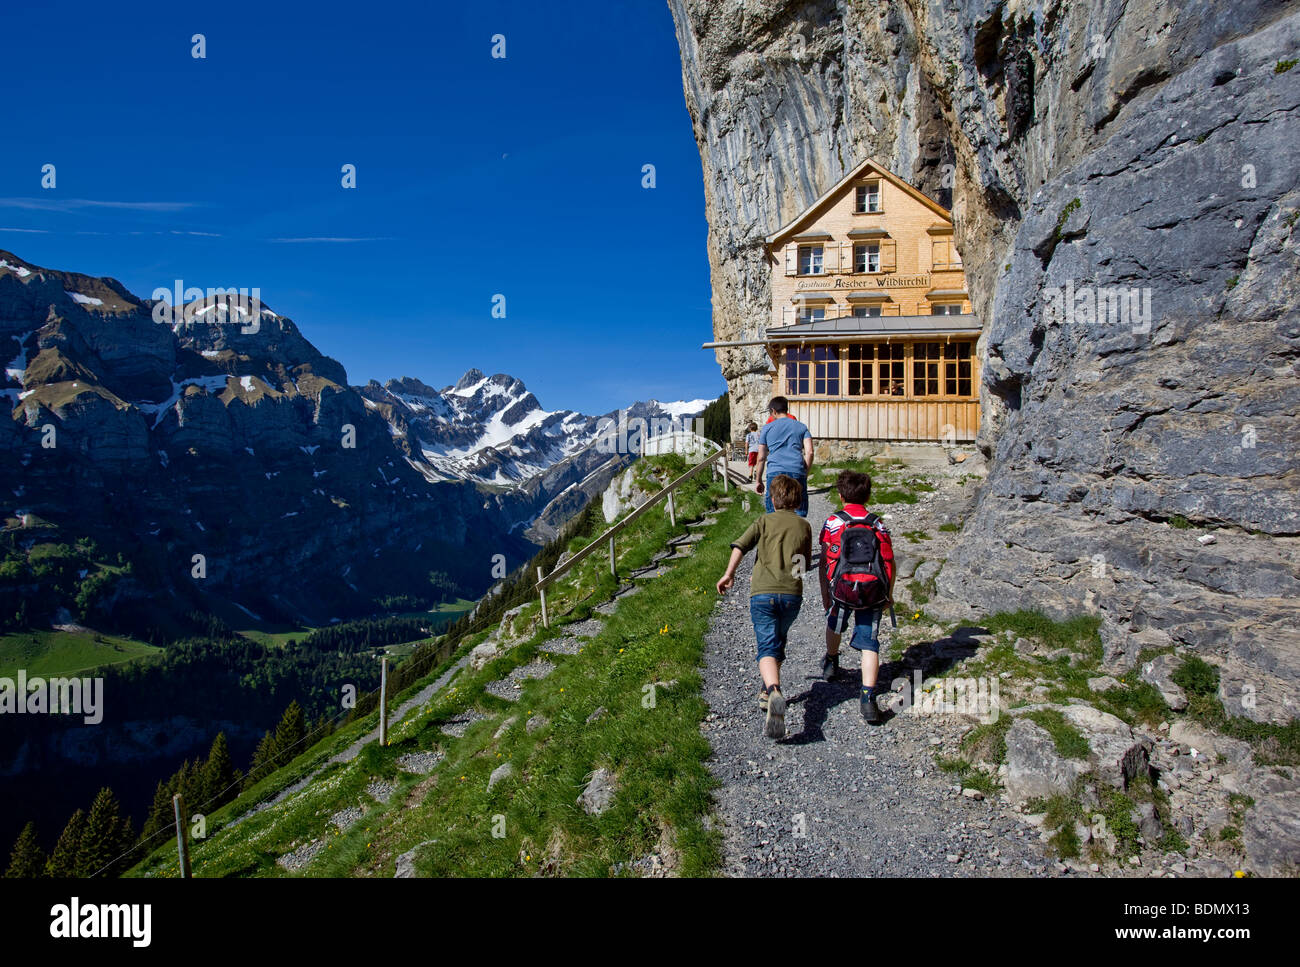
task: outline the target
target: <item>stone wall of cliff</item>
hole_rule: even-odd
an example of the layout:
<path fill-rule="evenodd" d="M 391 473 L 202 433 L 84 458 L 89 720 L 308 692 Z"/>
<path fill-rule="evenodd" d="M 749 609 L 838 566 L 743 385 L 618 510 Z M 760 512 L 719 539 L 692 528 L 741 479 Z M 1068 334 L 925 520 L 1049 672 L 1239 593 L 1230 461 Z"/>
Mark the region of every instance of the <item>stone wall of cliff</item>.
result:
<path fill-rule="evenodd" d="M 1294 236 L 1300 193 L 1294 155 L 1300 99 L 1300 16 L 1293 2 L 1250 0 L 1229 5 L 1154 0 L 862 2 L 858 0 L 669 0 L 681 49 L 684 89 L 704 168 L 716 340 L 753 339 L 761 333 L 770 301 L 762 238 L 804 208 L 859 159 L 873 157 L 952 208 L 973 304 L 984 322 L 981 450 L 990 470 L 978 504 L 938 582 L 949 606 L 1101 613 L 1108 655 L 1121 666 L 1145 647 L 1179 645 L 1199 650 L 1221 666 L 1221 697 L 1232 714 L 1279 722 L 1300 715 L 1300 642 L 1294 601 L 1300 588 L 1300 496 L 1295 420 L 1300 408 L 1300 275 Z M 756 347 L 718 350 L 737 424 L 762 408 L 768 390 L 767 359 Z M 1150 317 L 1098 321 L 1083 310 L 1098 290 L 1133 292 Z M 1077 312 L 1049 313 L 1073 293 Z"/>

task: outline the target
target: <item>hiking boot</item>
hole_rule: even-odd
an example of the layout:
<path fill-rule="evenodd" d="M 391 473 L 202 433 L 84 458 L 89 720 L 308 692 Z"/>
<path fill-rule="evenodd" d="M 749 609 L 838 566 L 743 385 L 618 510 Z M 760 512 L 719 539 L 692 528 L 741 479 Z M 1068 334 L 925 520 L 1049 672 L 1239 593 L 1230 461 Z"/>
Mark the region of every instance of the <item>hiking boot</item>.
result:
<path fill-rule="evenodd" d="M 860 695 L 860 710 L 865 721 L 871 725 L 880 725 L 883 721 L 874 693 L 863 689 Z"/>
<path fill-rule="evenodd" d="M 783 738 L 786 734 L 785 719 L 786 701 L 778 686 L 773 685 L 768 691 L 768 698 L 765 719 L 765 735 L 770 738 L 775 739 Z"/>
<path fill-rule="evenodd" d="M 838 653 L 834 655 L 828 654 L 824 655 L 821 665 L 821 678 L 828 681 L 837 676 L 839 672 L 839 657 Z"/>
<path fill-rule="evenodd" d="M 769 702 L 768 691 L 765 686 L 761 686 L 758 695 L 758 704 L 760 711 L 766 713 Z"/>

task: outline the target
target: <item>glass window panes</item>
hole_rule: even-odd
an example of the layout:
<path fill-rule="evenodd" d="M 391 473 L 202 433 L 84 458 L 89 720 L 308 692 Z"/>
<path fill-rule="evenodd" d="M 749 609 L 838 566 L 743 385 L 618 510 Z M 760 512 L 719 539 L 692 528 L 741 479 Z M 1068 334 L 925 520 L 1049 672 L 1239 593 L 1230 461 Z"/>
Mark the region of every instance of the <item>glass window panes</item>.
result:
<path fill-rule="evenodd" d="M 931 316 L 948 315 L 956 315 L 961 314 L 961 304 L 956 303 L 950 304 L 931 304 Z"/>
<path fill-rule="evenodd" d="M 913 395 L 918 397 L 940 395 L 939 362 L 942 356 L 943 344 L 936 342 L 927 342 L 913 344 Z"/>
<path fill-rule="evenodd" d="M 878 243 L 863 243 L 854 245 L 854 271 L 861 273 L 873 273 L 879 271 L 880 255 L 880 247 Z"/>
<path fill-rule="evenodd" d="M 873 395 L 873 367 L 875 356 L 875 345 L 856 343 L 846 346 L 846 395 L 852 397 Z"/>
<path fill-rule="evenodd" d="M 875 212 L 879 211 L 880 187 L 878 182 L 872 182 L 856 187 L 856 205 L 855 210 L 860 213 Z"/>
<path fill-rule="evenodd" d="M 884 396 L 905 396 L 905 346 L 901 344 L 886 344 L 876 346 L 878 382 L 876 394 Z"/>
<path fill-rule="evenodd" d="M 853 317 L 858 318 L 879 317 L 883 314 L 880 306 L 854 306 L 852 312 Z"/>
<path fill-rule="evenodd" d="M 950 396 L 959 396 L 968 397 L 973 395 L 972 376 L 972 344 L 968 342 L 952 342 L 944 346 L 944 371 L 945 393 Z"/>
<path fill-rule="evenodd" d="M 809 323 L 825 319 L 825 307 L 816 307 L 802 306 L 797 309 L 797 322 L 802 323 Z"/>
<path fill-rule="evenodd" d="M 785 372 L 786 394 L 790 396 L 808 396 L 810 387 L 810 375 L 811 349 L 806 347 L 786 347 L 785 352 Z"/>
<path fill-rule="evenodd" d="M 831 345 L 815 346 L 813 353 L 814 361 L 814 395 L 838 396 L 840 380 L 838 346 Z"/>
<path fill-rule="evenodd" d="M 822 274 L 823 270 L 823 246 L 819 245 L 799 246 L 799 275 Z"/>

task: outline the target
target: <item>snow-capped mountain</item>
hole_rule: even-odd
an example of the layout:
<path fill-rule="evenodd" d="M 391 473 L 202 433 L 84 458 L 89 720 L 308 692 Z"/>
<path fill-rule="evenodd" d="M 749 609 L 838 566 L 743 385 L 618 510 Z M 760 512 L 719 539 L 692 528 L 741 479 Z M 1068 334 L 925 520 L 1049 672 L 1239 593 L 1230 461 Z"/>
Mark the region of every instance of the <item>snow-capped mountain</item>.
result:
<path fill-rule="evenodd" d="M 373 381 L 359 389 L 368 406 L 387 419 L 393 439 L 408 453 L 408 462 L 430 480 L 467 480 L 512 495 L 513 525 L 528 527 L 530 536 L 544 537 L 589 496 L 597 492 L 636 455 L 625 447 L 608 445 L 617 435 L 619 421 L 643 420 L 649 432 L 672 425 L 680 427 L 699 415 L 711 400 L 633 402 L 625 409 L 594 417 L 569 410 L 547 411 L 519 379 L 505 374 L 487 376 L 472 368 L 453 385 L 437 390 L 410 376 L 380 384 Z"/>

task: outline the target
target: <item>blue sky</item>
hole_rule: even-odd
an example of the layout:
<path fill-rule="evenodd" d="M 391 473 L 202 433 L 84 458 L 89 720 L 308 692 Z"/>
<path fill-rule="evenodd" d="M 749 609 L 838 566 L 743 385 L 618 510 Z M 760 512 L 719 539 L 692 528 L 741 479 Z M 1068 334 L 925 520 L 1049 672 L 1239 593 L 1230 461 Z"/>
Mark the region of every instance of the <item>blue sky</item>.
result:
<path fill-rule="evenodd" d="M 410 375 L 442 387 L 471 367 L 519 376 L 548 408 L 604 412 L 636 399 L 713 397 L 725 388 L 712 353 L 698 347 L 712 336 L 701 168 L 684 102 L 672 18 L 663 0 L 553 4 L 490 0 L 473 4 L 368 4 L 275 9 L 278 4 L 46 4 L 9 13 L 0 45 L 6 107 L 5 151 L 0 152 L 0 245 L 35 264 L 117 278 L 139 296 L 170 285 L 260 287 L 264 305 L 292 318 L 319 349 L 344 363 L 352 383 Z M 205 34 L 207 59 L 191 57 L 191 36 Z M 356 189 L 341 187 L 343 164 L 357 165 Z M 57 186 L 41 189 L 41 168 L 56 164 Z M 491 58 L 493 34 L 505 35 L 506 58 Z M 505 295 L 507 318 L 491 318 L 492 298 Z M 655 165 L 656 188 L 641 188 L 645 164 Z"/>

